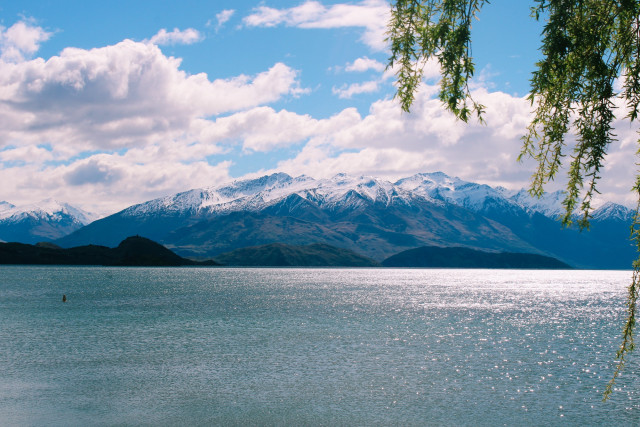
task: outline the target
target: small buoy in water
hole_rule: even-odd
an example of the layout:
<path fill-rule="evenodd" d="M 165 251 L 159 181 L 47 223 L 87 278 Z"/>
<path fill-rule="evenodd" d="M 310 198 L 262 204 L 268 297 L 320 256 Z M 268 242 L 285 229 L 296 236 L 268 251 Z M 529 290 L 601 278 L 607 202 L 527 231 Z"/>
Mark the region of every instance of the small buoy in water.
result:
<path fill-rule="evenodd" d="M 64 294 L 63 293 L 62 301 L 63 303 L 67 301 L 66 295 Z"/>

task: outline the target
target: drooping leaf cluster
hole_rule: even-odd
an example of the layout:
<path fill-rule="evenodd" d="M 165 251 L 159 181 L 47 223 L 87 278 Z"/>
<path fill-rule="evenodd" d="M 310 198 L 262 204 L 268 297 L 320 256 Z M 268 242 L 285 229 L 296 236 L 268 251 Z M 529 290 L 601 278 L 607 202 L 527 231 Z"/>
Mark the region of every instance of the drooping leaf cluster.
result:
<path fill-rule="evenodd" d="M 588 228 L 593 199 L 608 148 L 616 139 L 613 126 L 619 104 L 624 103 L 621 111 L 631 121 L 637 120 L 640 100 L 640 1 L 633 0 L 536 0 L 537 6 L 532 10 L 537 20 L 544 16 L 547 20 L 543 31 L 542 50 L 543 58 L 533 73 L 529 98 L 535 109 L 535 115 L 524 138 L 522 154 L 533 157 L 537 162 L 538 167 L 532 178 L 531 194 L 538 196 L 543 194 L 545 184 L 556 176 L 566 157 L 568 151 L 572 151 L 568 162 L 568 180 L 566 190 L 564 224 L 571 224 L 574 213 L 580 211 L 579 228 Z M 618 363 L 612 379 L 605 389 L 604 398 L 609 398 L 615 380 L 624 366 L 627 354 L 634 350 L 635 318 L 640 287 L 640 258 L 633 263 L 634 272 L 627 296 L 627 318 L 624 325 L 622 343 L 616 355 Z M 631 234 L 640 255 L 640 216 L 637 209 L 631 227 Z M 631 189 L 637 194 L 640 208 L 640 175 Z"/>
<path fill-rule="evenodd" d="M 627 355 L 633 351 L 635 346 L 634 341 L 634 331 L 636 320 L 637 303 L 640 295 L 640 257 L 633 263 L 633 272 L 632 283 L 628 286 L 627 301 L 627 317 L 623 329 L 623 334 L 622 343 L 616 354 L 616 358 L 618 363 L 612 378 L 605 388 L 604 396 L 603 400 L 607 400 L 612 392 L 615 381 L 624 367 Z M 631 230 L 633 239 L 640 254 L 640 202 L 636 209 Z"/>
<path fill-rule="evenodd" d="M 531 12 L 534 18 L 545 22 L 541 45 L 542 60 L 537 63 L 531 81 L 531 90 L 528 98 L 534 110 L 534 116 L 524 137 L 521 157 L 531 157 L 537 161 L 537 168 L 532 177 L 530 194 L 540 197 L 544 192 L 544 186 L 556 177 L 562 166 L 566 166 L 568 175 L 563 223 L 569 226 L 579 211 L 578 227 L 588 229 L 594 195 L 609 145 L 617 139 L 612 126 L 618 112 L 632 122 L 638 118 L 640 107 L 640 0 L 536 0 Z M 484 107 L 473 100 L 469 87 L 474 71 L 471 43 L 471 23 L 487 0 L 394 0 L 388 30 L 391 53 L 388 67 L 395 68 L 397 76 L 397 97 L 404 111 L 409 111 L 423 76 L 424 67 L 429 59 L 437 59 L 441 74 L 439 97 L 447 109 L 466 122 L 475 111 L 481 122 Z M 623 331 L 623 342 L 617 354 L 619 362 L 611 383 L 607 387 L 605 398 L 610 394 L 613 382 L 623 368 L 626 354 L 634 349 L 633 335 L 640 285 L 640 257 L 633 265 L 634 273 L 628 294 L 628 315 Z M 630 232 L 640 254 L 640 214 L 636 213 Z M 640 172 L 632 188 L 638 197 L 638 212 L 640 212 Z"/>
<path fill-rule="evenodd" d="M 627 117 L 631 120 L 637 119 L 640 100 L 640 35 L 638 31 L 640 3 L 636 0 L 536 0 L 537 6 L 532 10 L 536 18 L 546 17 L 547 21 L 543 31 L 542 50 L 543 58 L 533 73 L 529 98 L 535 109 L 535 116 L 527 129 L 522 154 L 537 159 L 538 167 L 532 178 L 532 194 L 539 196 L 544 192 L 544 185 L 555 178 L 568 150 L 573 151 L 568 162 L 568 179 L 563 222 L 570 225 L 574 212 L 581 212 L 578 224 L 581 228 L 588 227 L 592 201 L 609 144 L 616 140 L 612 124 L 615 118 L 616 101 L 622 97 L 628 106 Z M 575 141 L 566 141 L 575 134 Z"/>
<path fill-rule="evenodd" d="M 425 65 L 430 58 L 436 58 L 441 68 L 440 99 L 456 116 L 466 122 L 474 111 L 480 120 L 484 106 L 474 101 L 471 96 L 468 83 L 474 72 L 474 66 L 471 49 L 471 25 L 474 18 L 486 0 L 397 0 L 393 8 L 388 30 L 391 52 L 389 67 L 397 67 L 398 86 L 397 96 L 404 111 L 409 111 L 422 78 Z"/>

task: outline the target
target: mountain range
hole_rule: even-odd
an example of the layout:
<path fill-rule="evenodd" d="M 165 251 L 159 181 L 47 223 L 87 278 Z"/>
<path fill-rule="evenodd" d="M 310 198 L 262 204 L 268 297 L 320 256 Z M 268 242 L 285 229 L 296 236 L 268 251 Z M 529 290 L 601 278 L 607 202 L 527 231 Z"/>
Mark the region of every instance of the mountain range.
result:
<path fill-rule="evenodd" d="M 635 250 L 629 239 L 629 227 L 633 212 L 624 206 L 607 203 L 593 213 L 591 230 L 582 232 L 574 228 L 562 228 L 557 218 L 563 212 L 561 192 L 549 193 L 539 199 L 531 198 L 526 191 L 513 191 L 465 181 L 438 172 L 418 174 L 392 182 L 373 177 L 340 174 L 328 179 L 316 179 L 306 176 L 293 177 L 280 173 L 187 191 L 138 204 L 84 226 L 54 241 L 60 246 L 67 247 L 95 244 L 113 247 L 128 236 L 138 234 L 159 242 L 183 257 L 207 259 L 241 248 L 279 243 L 294 245 L 326 244 L 355 252 L 379 262 L 394 254 L 423 246 L 458 247 L 503 252 L 530 253 L 554 257 L 576 268 L 629 268 L 635 256 Z"/>
<path fill-rule="evenodd" d="M 0 241 L 10 242 L 33 243 L 58 239 L 90 223 L 98 217 L 68 204 L 51 199 L 47 199 L 31 205 L 17 206 L 5 201 L 0 201 Z"/>

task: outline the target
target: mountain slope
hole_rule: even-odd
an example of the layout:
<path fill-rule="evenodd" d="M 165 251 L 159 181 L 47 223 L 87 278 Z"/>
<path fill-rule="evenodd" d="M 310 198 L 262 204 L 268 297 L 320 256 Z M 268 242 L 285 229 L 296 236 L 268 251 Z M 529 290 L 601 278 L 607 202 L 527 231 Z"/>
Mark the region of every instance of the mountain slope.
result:
<path fill-rule="evenodd" d="M 403 250 L 427 244 L 467 244 L 492 249 L 507 247 L 515 250 L 536 251 L 503 226 L 455 206 L 440 206 L 425 200 L 414 200 L 411 205 L 398 201 L 390 201 L 388 205 L 371 201 L 355 193 L 345 195 L 344 203 L 326 206 L 297 195 L 292 195 L 271 205 L 259 212 L 237 212 L 196 223 L 176 230 L 165 236 L 164 241 L 167 246 L 186 256 L 210 257 L 233 249 L 276 242 L 285 242 L 298 245 L 320 242 L 355 251 L 369 257 L 379 260 Z"/>
<path fill-rule="evenodd" d="M 89 223 L 94 219 L 93 215 L 67 204 L 51 199 L 47 199 L 35 204 L 23 206 L 15 206 L 5 202 L 0 203 L 0 239 L 6 241 L 12 241 L 26 243 L 32 243 L 55 240 L 81 228 Z"/>
<path fill-rule="evenodd" d="M 162 243 L 183 256 L 208 258 L 240 248 L 280 242 L 296 245 L 323 243 L 354 251 L 379 261 L 404 250 L 425 246 L 462 246 L 479 249 L 542 254 L 554 257 L 579 268 L 628 268 L 635 256 L 634 249 L 622 235 L 628 232 L 628 209 L 618 205 L 607 205 L 594 212 L 592 231 L 580 233 L 578 229 L 563 229 L 555 218 L 561 208 L 562 193 L 550 193 L 540 200 L 530 198 L 525 192 L 515 192 L 452 178 L 442 173 L 418 174 L 393 183 L 372 177 L 339 174 L 329 179 L 316 180 L 306 176 L 293 177 L 279 173 L 255 179 L 241 180 L 201 189 L 195 189 L 136 205 L 90 224 L 55 242 L 65 247 L 92 244 L 114 246 L 128 235 L 142 234 Z"/>
<path fill-rule="evenodd" d="M 299 246 L 277 243 L 239 249 L 219 255 L 214 259 L 223 265 L 234 266 L 264 266 L 333 267 L 372 267 L 381 266 L 377 262 L 351 251 L 324 244 L 314 244 Z"/>
<path fill-rule="evenodd" d="M 419 174 L 400 180 L 395 184 L 406 190 L 447 203 L 456 204 L 503 225 L 524 241 L 542 253 L 562 260 L 579 268 L 606 268 L 627 269 L 636 256 L 636 251 L 629 238 L 629 228 L 633 212 L 624 206 L 608 203 L 597 209 L 593 213 L 590 230 L 579 230 L 576 226 L 563 228 L 558 218 L 565 213 L 562 201 L 565 195 L 560 191 L 545 194 L 541 199 L 531 197 L 525 189 L 515 192 L 500 188 L 495 189 L 486 185 L 468 182 L 439 173 Z"/>
<path fill-rule="evenodd" d="M 495 249 L 506 247 L 515 250 L 537 251 L 503 226 L 455 205 L 443 205 L 405 191 L 389 182 L 369 177 L 352 177 L 342 174 L 326 180 L 314 180 L 305 176 L 294 178 L 284 174 L 275 174 L 255 180 L 238 181 L 220 186 L 186 192 L 134 206 L 111 216 L 95 222 L 57 241 L 61 246 L 73 246 L 91 243 L 109 246 L 133 233 L 144 234 L 186 256 L 209 257 L 238 248 L 278 242 L 284 242 L 301 245 L 319 242 L 357 251 L 375 259 L 383 259 L 402 250 L 426 244 L 447 244 L 451 242 Z"/>

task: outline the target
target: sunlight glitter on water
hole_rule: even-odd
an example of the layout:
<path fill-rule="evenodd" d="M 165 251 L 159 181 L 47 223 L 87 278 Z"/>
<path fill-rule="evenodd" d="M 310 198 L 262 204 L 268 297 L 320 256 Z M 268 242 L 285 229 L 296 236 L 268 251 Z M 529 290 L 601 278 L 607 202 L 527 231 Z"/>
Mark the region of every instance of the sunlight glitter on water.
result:
<path fill-rule="evenodd" d="M 263 424 L 544 425 L 565 424 L 598 425 L 615 422 L 624 425 L 639 424 L 637 356 L 633 355 L 610 403 L 600 402 L 603 389 L 613 371 L 612 359 L 620 339 L 626 286 L 631 272 L 571 271 L 339 269 L 150 269 L 138 268 L 6 267 L 0 280 L 0 367 L 5 377 L 0 383 L 0 420 L 5 424 Z M 70 298 L 64 305 L 58 301 L 63 292 Z"/>

